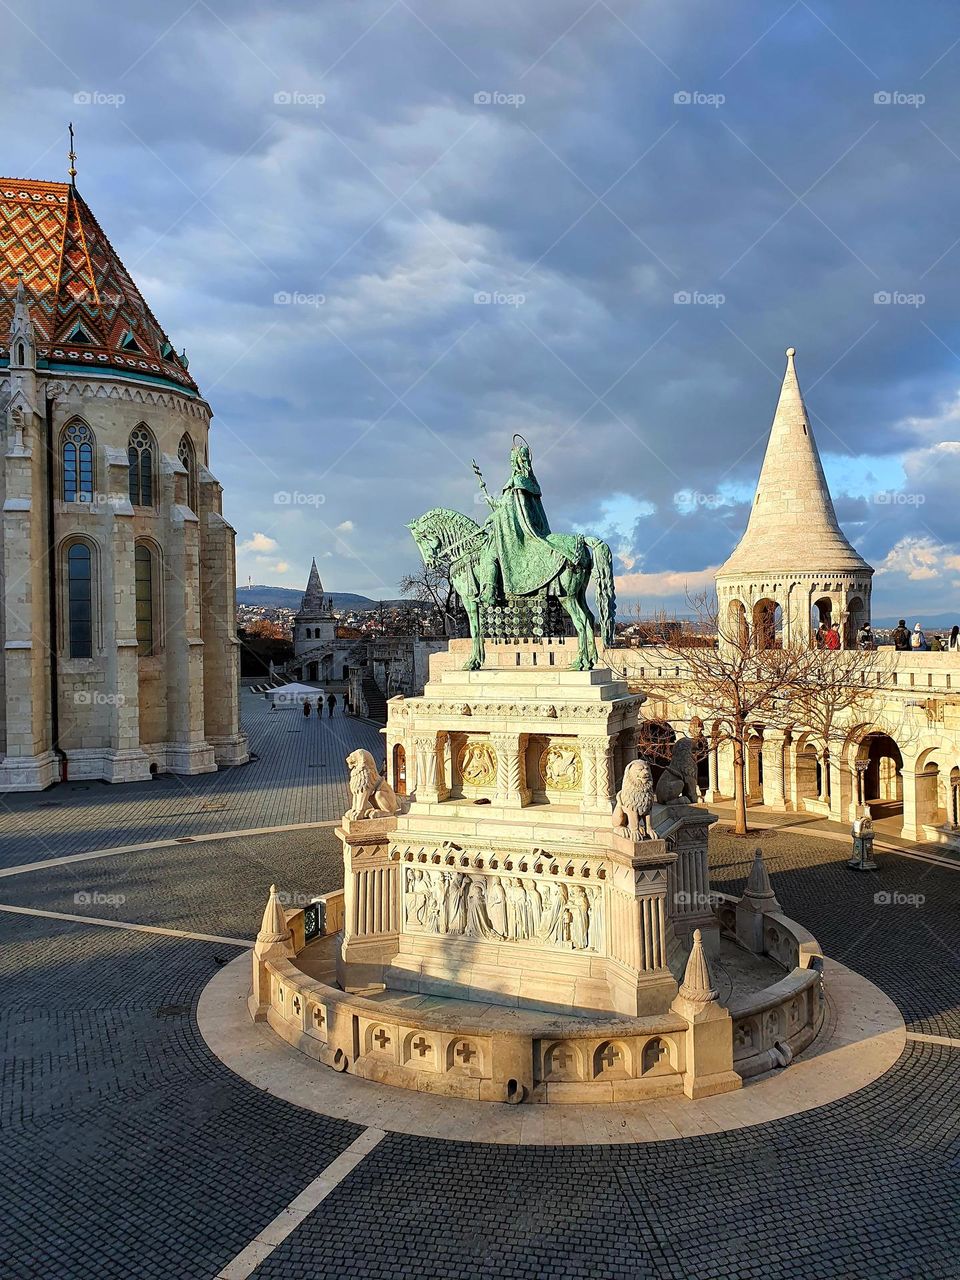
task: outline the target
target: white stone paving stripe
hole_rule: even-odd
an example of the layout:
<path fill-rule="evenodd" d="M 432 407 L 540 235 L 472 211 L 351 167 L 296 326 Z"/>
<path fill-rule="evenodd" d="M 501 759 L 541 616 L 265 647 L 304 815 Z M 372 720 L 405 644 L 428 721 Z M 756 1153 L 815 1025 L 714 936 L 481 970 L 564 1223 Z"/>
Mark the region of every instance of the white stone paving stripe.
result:
<path fill-rule="evenodd" d="M 254 946 L 254 940 L 235 938 L 184 931 L 168 928 L 51 911 L 0 903 L 0 911 L 4 912 L 55 919 L 84 924 L 208 942 L 221 943 L 250 949 Z"/>
<path fill-rule="evenodd" d="M 299 823 L 276 826 L 244 829 L 185 837 L 169 837 L 156 841 L 119 846 L 58 857 L 0 869 L 0 878 L 83 861 L 129 853 L 214 841 L 309 829 L 337 826 L 341 820 Z"/>
<path fill-rule="evenodd" d="M 960 1039 L 927 1034 L 906 1032 L 906 1040 L 915 1042 L 933 1044 L 956 1048 L 960 1048 Z"/>
<path fill-rule="evenodd" d="M 386 1136 L 386 1131 L 369 1126 L 315 1179 L 237 1255 L 217 1273 L 215 1280 L 246 1280 L 258 1267 Z"/>

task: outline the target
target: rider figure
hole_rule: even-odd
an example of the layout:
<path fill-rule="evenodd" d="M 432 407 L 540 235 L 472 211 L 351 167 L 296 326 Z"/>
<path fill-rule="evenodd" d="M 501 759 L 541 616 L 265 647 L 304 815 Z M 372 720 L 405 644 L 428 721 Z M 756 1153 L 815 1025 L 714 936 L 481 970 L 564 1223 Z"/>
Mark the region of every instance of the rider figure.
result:
<path fill-rule="evenodd" d="M 480 562 L 481 602 L 488 606 L 497 602 L 498 571 L 506 595 L 529 595 L 541 589 L 554 578 L 566 563 L 565 555 L 551 543 L 552 536 L 541 498 L 541 489 L 533 471 L 530 449 L 522 437 L 515 436 L 515 445 L 511 452 L 511 476 L 497 500 L 484 495 L 491 508 L 491 515 L 485 527 L 490 534 Z"/>

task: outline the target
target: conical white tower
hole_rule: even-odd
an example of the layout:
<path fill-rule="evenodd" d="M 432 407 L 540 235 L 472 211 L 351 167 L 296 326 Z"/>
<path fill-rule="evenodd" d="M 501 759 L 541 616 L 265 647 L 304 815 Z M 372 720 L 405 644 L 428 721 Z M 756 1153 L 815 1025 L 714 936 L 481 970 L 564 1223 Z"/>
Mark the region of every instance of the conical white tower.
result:
<path fill-rule="evenodd" d="M 745 626 L 760 645 L 775 643 L 809 643 L 819 621 L 832 620 L 838 624 L 844 644 L 851 644 L 861 622 L 869 619 L 872 569 L 851 545 L 839 526 L 796 374 L 793 348 L 787 349 L 787 365 L 747 528 L 736 548 L 716 576 L 722 633 L 733 638 Z"/>

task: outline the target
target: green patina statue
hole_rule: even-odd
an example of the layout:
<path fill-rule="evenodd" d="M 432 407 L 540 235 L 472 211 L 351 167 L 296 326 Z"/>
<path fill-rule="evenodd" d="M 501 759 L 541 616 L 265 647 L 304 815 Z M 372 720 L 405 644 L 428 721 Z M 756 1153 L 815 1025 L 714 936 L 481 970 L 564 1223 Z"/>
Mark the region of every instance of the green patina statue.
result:
<path fill-rule="evenodd" d="M 478 466 L 473 464 L 491 514 L 482 526 L 461 513 L 439 507 L 430 511 L 408 525 L 427 565 L 447 565 L 452 583 L 463 602 L 469 621 L 473 648 L 466 669 L 480 669 L 485 658 L 480 609 L 502 603 L 506 597 L 529 596 L 546 589 L 557 596 L 572 620 L 578 639 L 578 652 L 572 667 L 586 671 L 596 664 L 595 620 L 585 597 L 592 570 L 596 572 L 596 589 L 601 642 L 608 646 L 613 644 L 615 595 L 610 547 L 602 540 L 577 534 L 551 533 L 526 441 L 515 435 L 511 458 L 511 476 L 498 499 L 489 495 Z"/>

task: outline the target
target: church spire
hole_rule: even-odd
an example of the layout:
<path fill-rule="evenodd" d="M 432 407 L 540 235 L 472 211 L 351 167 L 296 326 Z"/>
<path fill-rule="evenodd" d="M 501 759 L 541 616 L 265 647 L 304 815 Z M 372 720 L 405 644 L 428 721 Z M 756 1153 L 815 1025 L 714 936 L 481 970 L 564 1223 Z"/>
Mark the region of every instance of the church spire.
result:
<path fill-rule="evenodd" d="M 315 558 L 313 558 L 299 613 L 305 615 L 314 615 L 328 613 L 328 604 L 320 577 Z"/>
<path fill-rule="evenodd" d="M 787 364 L 748 525 L 740 542 L 717 576 L 755 572 L 794 570 L 819 572 L 869 571 L 869 567 L 849 543 L 839 526 L 796 373 L 794 347 L 786 349 Z"/>

